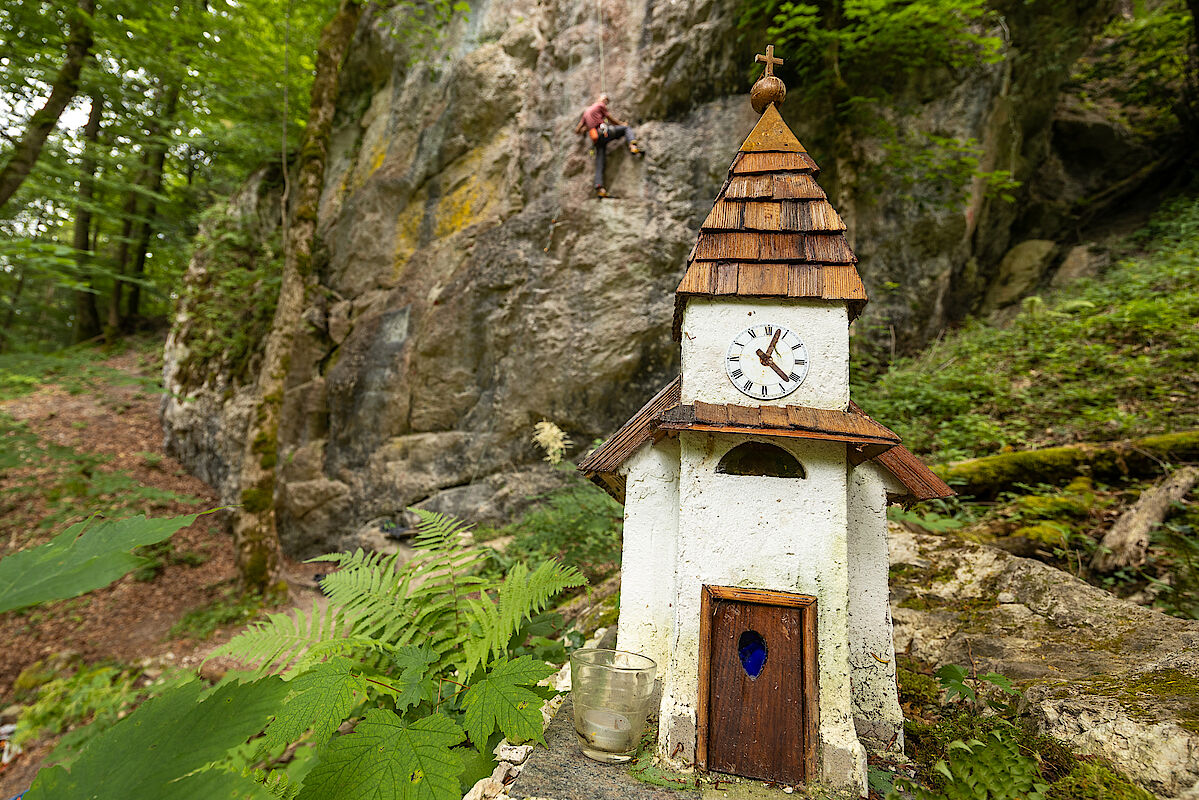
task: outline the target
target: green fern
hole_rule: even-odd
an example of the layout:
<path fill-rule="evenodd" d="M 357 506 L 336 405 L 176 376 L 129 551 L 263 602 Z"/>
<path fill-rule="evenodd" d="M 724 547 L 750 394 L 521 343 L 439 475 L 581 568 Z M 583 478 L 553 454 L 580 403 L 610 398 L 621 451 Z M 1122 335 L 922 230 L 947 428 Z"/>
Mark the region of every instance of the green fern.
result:
<path fill-rule="evenodd" d="M 463 647 L 466 657 L 463 673 L 469 676 L 482 664 L 491 659 L 498 659 L 506 653 L 513 637 L 525 622 L 544 609 L 552 598 L 565 589 L 583 585 L 586 581 L 578 570 L 553 561 L 543 563 L 531 572 L 525 564 L 519 563 L 512 568 L 498 591 L 498 601 L 485 592 L 470 601 L 472 621 L 481 633 L 465 642 Z"/>
<path fill-rule="evenodd" d="M 315 601 L 311 613 L 307 614 L 298 608 L 290 613 L 272 613 L 264 620 L 250 624 L 244 631 L 229 642 L 211 652 L 206 660 L 225 655 L 234 657 L 248 664 L 257 665 L 260 672 L 287 672 L 321 659 L 357 650 L 376 651 L 384 649 L 383 645 L 372 638 L 354 635 L 353 625 L 346 621 L 345 615 L 331 604 L 323 613 Z"/>

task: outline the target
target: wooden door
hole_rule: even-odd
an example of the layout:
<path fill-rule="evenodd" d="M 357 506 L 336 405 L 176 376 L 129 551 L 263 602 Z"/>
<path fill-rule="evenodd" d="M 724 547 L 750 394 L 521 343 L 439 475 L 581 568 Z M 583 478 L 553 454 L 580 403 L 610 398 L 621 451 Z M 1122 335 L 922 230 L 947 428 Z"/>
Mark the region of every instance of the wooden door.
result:
<path fill-rule="evenodd" d="M 704 587 L 701 633 L 700 737 L 697 743 L 700 764 L 710 770 L 783 783 L 804 782 L 814 769 L 816 717 L 815 676 L 815 598 L 799 595 L 722 587 Z"/>

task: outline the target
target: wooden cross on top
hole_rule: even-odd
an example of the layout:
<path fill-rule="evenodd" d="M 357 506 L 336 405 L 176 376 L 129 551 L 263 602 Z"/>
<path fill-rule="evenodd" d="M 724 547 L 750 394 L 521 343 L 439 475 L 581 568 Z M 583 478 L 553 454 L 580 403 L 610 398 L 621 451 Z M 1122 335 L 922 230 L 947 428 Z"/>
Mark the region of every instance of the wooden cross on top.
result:
<path fill-rule="evenodd" d="M 765 76 L 773 76 L 773 67 L 784 63 L 783 59 L 775 58 L 773 54 L 774 49 L 773 45 L 767 45 L 765 55 L 761 54 L 755 55 L 755 61 L 765 63 Z"/>

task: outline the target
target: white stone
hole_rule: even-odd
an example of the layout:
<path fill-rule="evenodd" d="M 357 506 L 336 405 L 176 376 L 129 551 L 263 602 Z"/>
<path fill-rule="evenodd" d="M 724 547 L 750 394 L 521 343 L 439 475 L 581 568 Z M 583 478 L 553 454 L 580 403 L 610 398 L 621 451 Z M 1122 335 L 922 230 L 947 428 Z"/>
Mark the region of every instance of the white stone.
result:
<path fill-rule="evenodd" d="M 697 401 L 744 405 L 795 405 L 845 411 L 849 402 L 849 345 L 847 308 L 844 303 L 815 300 L 779 300 L 736 298 L 690 298 L 685 309 L 682 326 L 682 403 Z M 774 401 L 761 401 L 745 396 L 733 386 L 725 372 L 725 358 L 729 345 L 736 336 L 750 326 L 764 323 L 785 327 L 800 335 L 808 355 L 809 369 L 803 383 L 791 394 Z"/>
<path fill-rule="evenodd" d="M 532 750 L 533 745 L 516 745 L 510 744 L 505 738 L 493 751 L 498 761 L 508 762 L 518 765 L 523 764 Z"/>

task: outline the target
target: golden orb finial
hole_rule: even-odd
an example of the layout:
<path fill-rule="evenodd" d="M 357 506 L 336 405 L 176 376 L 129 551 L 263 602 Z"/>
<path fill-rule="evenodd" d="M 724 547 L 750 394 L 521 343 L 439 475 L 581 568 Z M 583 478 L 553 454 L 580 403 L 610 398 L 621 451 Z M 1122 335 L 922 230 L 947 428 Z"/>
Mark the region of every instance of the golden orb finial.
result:
<path fill-rule="evenodd" d="M 765 63 L 765 72 L 752 87 L 750 95 L 751 106 L 758 113 L 762 113 L 772 103 L 782 106 L 786 96 L 786 87 L 782 80 L 773 74 L 774 65 L 782 65 L 784 60 L 774 57 L 774 45 L 767 45 L 765 54 L 759 54 L 755 55 L 755 61 Z"/>

